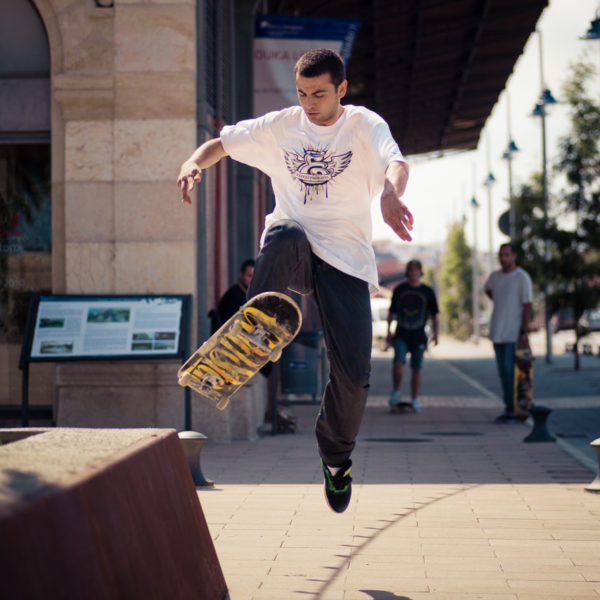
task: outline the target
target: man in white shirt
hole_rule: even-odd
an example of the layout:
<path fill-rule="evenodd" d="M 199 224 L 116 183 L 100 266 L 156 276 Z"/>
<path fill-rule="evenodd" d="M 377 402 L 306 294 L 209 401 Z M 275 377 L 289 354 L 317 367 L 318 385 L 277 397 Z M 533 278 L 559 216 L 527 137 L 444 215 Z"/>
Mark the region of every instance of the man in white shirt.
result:
<path fill-rule="evenodd" d="M 330 379 L 326 387 L 316 425 L 316 433 L 325 479 L 326 497 L 333 511 L 344 512 L 351 498 L 350 458 L 362 418 L 369 386 L 371 343 L 370 291 L 377 289 L 377 271 L 371 241 L 370 201 L 381 192 L 381 208 L 384 220 L 402 240 L 410 241 L 413 217 L 401 199 L 408 179 L 408 167 L 385 122 L 379 115 L 362 107 L 340 104 L 347 90 L 344 64 L 338 53 L 325 48 L 309 50 L 297 62 L 294 69 L 299 105 L 224 127 L 219 137 L 202 144 L 181 167 L 178 182 L 183 202 L 191 203 L 189 193 L 201 179 L 202 171 L 227 156 L 261 170 L 271 178 L 276 204 L 273 214 L 267 215 L 254 275 L 248 293 L 249 298 L 261 292 L 293 290 L 303 294 L 313 293 L 319 310 L 330 364 Z"/>
<path fill-rule="evenodd" d="M 499 374 L 502 386 L 505 412 L 496 419 L 497 422 L 515 422 L 514 401 L 514 360 L 516 346 L 523 347 L 528 346 L 528 332 L 532 303 L 532 283 L 529 274 L 516 264 L 517 253 L 511 243 L 505 243 L 500 246 L 499 257 L 501 268 L 490 275 L 485 285 L 485 293 L 495 302 L 490 325 L 490 337 L 493 342 Z"/>

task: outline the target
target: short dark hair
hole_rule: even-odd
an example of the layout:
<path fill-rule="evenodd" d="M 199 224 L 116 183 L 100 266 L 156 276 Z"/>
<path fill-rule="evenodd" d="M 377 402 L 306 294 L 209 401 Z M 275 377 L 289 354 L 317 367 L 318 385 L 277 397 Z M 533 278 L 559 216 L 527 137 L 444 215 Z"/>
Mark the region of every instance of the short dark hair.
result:
<path fill-rule="evenodd" d="M 328 48 L 317 48 L 306 51 L 297 61 L 294 68 L 294 74 L 299 76 L 308 78 L 317 77 L 326 73 L 330 75 L 332 82 L 336 88 L 346 79 L 345 65 L 341 56 L 335 51 Z"/>
<path fill-rule="evenodd" d="M 513 242 L 506 242 L 501 244 L 499 248 L 499 253 L 503 248 L 507 247 L 511 250 L 513 254 L 518 254 L 516 246 Z"/>
<path fill-rule="evenodd" d="M 417 259 L 412 259 L 406 263 L 405 273 L 408 277 L 408 271 L 410 266 L 415 266 L 419 269 L 421 276 L 423 273 L 422 266 L 421 262 Z"/>
<path fill-rule="evenodd" d="M 255 265 L 255 261 L 252 259 L 246 259 L 242 264 L 240 269 L 240 273 L 243 273 L 249 266 L 254 267 Z"/>

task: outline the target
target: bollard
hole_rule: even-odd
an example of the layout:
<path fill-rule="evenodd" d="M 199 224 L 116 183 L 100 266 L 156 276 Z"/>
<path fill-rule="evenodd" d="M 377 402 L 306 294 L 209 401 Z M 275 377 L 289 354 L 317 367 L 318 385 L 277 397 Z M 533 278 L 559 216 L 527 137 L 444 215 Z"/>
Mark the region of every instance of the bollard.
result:
<path fill-rule="evenodd" d="M 597 474 L 594 480 L 587 486 L 584 489 L 589 492 L 596 493 L 600 493 L 600 438 L 598 438 L 591 442 L 590 441 L 590 445 L 596 453 L 598 464 L 598 469 Z"/>
<path fill-rule="evenodd" d="M 528 436 L 522 441 L 527 442 L 553 442 L 557 440 L 550 434 L 547 428 L 546 422 L 549 415 L 552 412 L 550 408 L 539 406 L 535 406 L 530 410 L 534 423 L 532 430 Z"/>
<path fill-rule="evenodd" d="M 178 433 L 188 465 L 190 469 L 193 480 L 196 486 L 210 487 L 214 486 L 214 482 L 205 479 L 201 469 L 200 460 L 200 454 L 202 449 L 208 438 L 204 435 L 198 432 L 192 431 L 184 431 Z"/>

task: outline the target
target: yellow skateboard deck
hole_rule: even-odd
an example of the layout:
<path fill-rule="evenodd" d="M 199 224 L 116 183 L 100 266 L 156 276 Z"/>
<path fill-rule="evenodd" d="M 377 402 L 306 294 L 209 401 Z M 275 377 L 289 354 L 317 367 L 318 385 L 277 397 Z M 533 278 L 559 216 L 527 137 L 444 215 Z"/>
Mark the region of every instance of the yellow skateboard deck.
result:
<path fill-rule="evenodd" d="M 534 358 L 529 347 L 524 348 L 517 348 L 515 351 L 514 374 L 514 410 L 517 417 L 526 418 L 529 414 L 534 404 L 533 399 L 533 382 L 534 370 L 533 368 Z"/>
<path fill-rule="evenodd" d="M 302 320 L 300 309 L 292 299 L 284 294 L 273 292 L 266 292 L 256 296 L 245 304 L 207 340 L 198 349 L 178 370 L 178 381 L 180 385 L 189 387 L 204 396 L 216 402 L 217 409 L 223 410 L 227 405 L 232 395 L 237 391 L 268 362 L 278 360 L 284 347 L 292 341 L 300 329 Z"/>

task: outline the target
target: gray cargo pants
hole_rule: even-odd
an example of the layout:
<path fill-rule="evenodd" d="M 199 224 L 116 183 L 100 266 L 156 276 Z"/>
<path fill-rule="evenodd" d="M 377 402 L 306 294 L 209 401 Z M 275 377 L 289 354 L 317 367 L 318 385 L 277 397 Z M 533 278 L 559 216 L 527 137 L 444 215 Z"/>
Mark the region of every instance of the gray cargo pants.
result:
<path fill-rule="evenodd" d="M 320 314 L 330 367 L 330 377 L 325 389 L 316 424 L 316 434 L 320 455 L 328 466 L 341 466 L 351 455 L 363 416 L 369 387 L 370 363 L 372 340 L 372 329 L 368 283 L 333 268 L 314 254 L 302 227 L 296 221 L 286 220 L 278 222 L 269 228 L 256 262 L 254 274 L 248 293 L 248 298 L 265 291 L 285 292 L 287 288 L 305 295 L 313 293 Z"/>

